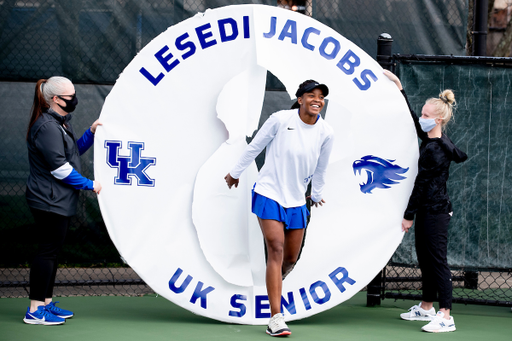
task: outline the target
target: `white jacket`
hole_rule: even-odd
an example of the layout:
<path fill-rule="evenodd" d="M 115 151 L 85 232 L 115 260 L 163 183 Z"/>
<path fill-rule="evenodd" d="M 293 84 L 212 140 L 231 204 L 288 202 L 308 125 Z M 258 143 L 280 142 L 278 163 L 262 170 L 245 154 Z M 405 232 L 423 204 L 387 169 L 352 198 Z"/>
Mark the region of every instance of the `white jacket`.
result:
<path fill-rule="evenodd" d="M 254 192 L 274 200 L 286 208 L 301 206 L 305 204 L 305 194 L 308 184 L 312 179 L 312 201 L 319 202 L 322 198 L 322 193 L 325 182 L 325 174 L 333 144 L 333 129 L 320 117 L 314 125 L 308 125 L 301 120 L 296 109 L 279 111 L 271 115 L 248 146 L 230 174 L 233 178 L 238 179 L 244 170 L 249 166 L 266 146 L 265 163 L 259 173 Z"/>

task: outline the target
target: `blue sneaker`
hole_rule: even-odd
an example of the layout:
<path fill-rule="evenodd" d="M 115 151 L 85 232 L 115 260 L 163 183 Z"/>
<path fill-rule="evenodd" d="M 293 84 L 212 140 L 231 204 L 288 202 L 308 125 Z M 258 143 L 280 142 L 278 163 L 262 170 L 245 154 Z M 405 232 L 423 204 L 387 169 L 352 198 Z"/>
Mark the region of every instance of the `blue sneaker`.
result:
<path fill-rule="evenodd" d="M 59 303 L 59 301 L 55 302 L 51 302 L 50 304 L 46 305 L 46 310 L 47 310 L 54 315 L 64 319 L 73 317 L 74 315 L 74 313 L 68 310 L 65 310 L 55 306 L 56 303 Z"/>
<path fill-rule="evenodd" d="M 47 310 L 45 306 L 39 306 L 36 312 L 31 313 L 28 306 L 27 311 L 25 317 L 23 321 L 28 324 L 54 325 L 59 325 L 65 323 L 65 319 L 54 315 Z"/>

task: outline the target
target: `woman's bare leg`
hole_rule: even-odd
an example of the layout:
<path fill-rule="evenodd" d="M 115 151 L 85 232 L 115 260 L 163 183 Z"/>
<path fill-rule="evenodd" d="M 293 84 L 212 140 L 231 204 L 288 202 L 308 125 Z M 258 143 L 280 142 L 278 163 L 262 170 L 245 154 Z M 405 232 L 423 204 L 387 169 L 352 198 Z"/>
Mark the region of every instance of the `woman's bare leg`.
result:
<path fill-rule="evenodd" d="M 258 218 L 259 223 L 264 237 L 267 248 L 266 282 L 267 291 L 271 312 L 271 317 L 280 312 L 281 308 L 282 276 L 283 256 L 284 244 L 285 240 L 284 227 L 283 223 L 275 220 L 264 219 Z"/>
<path fill-rule="evenodd" d="M 262 219 L 258 218 L 259 223 L 262 230 L 267 248 L 266 286 L 271 310 L 271 316 L 281 312 L 282 279 L 292 270 L 297 260 L 302 244 L 304 233 L 304 229 L 284 230 L 284 223 L 273 220 Z"/>
<path fill-rule="evenodd" d="M 304 229 L 289 229 L 291 230 L 286 230 L 285 235 L 284 250 L 282 270 L 282 275 L 283 279 L 291 272 L 294 266 L 297 261 L 301 248 L 304 235 Z"/>

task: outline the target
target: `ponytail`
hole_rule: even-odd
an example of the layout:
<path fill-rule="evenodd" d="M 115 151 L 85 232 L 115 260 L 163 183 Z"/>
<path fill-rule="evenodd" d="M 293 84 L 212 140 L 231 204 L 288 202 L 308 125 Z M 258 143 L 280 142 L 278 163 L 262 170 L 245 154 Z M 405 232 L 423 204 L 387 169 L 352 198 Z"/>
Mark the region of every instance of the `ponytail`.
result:
<path fill-rule="evenodd" d="M 44 111 L 49 108 L 53 97 L 56 96 L 62 95 L 64 90 L 68 84 L 72 84 L 70 80 L 64 77 L 58 76 L 54 76 L 47 79 L 40 79 L 36 84 L 33 106 L 32 105 L 31 114 L 26 139 L 28 140 L 30 133 L 31 128 Z"/>
<path fill-rule="evenodd" d="M 44 98 L 42 90 L 46 83 L 47 79 L 40 79 L 36 84 L 33 104 L 31 110 L 31 116 L 29 122 L 26 138 L 28 140 L 31 128 L 37 120 L 42 114 L 45 108 L 46 109 L 50 107 Z"/>

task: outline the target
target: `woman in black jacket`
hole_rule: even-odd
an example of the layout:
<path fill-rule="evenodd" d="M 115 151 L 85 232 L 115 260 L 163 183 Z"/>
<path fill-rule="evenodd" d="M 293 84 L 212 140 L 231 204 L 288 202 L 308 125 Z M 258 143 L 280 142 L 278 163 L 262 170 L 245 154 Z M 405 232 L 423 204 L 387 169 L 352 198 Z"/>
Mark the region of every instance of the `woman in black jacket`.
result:
<path fill-rule="evenodd" d="M 421 303 L 410 308 L 409 312 L 401 314 L 401 319 L 410 320 L 431 321 L 421 329 L 428 332 L 444 332 L 455 331 L 454 319 L 450 314 L 452 299 L 452 289 L 451 274 L 447 261 L 447 245 L 449 221 L 453 213 L 452 206 L 447 193 L 446 183 L 449 176 L 449 168 L 452 160 L 459 164 L 467 159 L 467 155 L 455 146 L 451 140 L 444 134 L 443 129 L 452 117 L 455 98 L 452 90 L 445 90 L 436 98 L 428 99 L 422 109 L 422 114 L 420 118 L 412 111 L 399 79 L 391 72 L 385 70 L 385 75 L 398 86 L 407 101 L 418 135 L 422 142 L 420 148 L 420 156 L 418 162 L 418 173 L 402 224 L 402 230 L 407 233 L 412 225 L 415 216 L 415 243 L 418 261 L 422 276 L 422 284 L 423 296 Z M 439 300 L 439 310 L 436 315 L 433 305 L 434 300 Z"/>
<path fill-rule="evenodd" d="M 26 198 L 35 220 L 36 239 L 39 245 L 30 269 L 30 303 L 24 319 L 24 323 L 50 325 L 63 324 L 65 319 L 73 316 L 72 312 L 58 307 L 52 302 L 53 288 L 58 264 L 57 257 L 62 247 L 71 217 L 75 214 L 80 189 L 90 190 L 99 194 L 101 189 L 100 183 L 86 178 L 81 175 L 80 155 L 92 146 L 96 129 L 101 123 L 96 120 L 80 139 L 77 139 L 70 123 L 71 114 L 78 102 L 73 84 L 69 79 L 62 77 L 52 77 L 47 80 L 43 79 L 37 82 L 31 116 L 27 133 L 27 142 L 30 172 L 27 182 Z"/>

